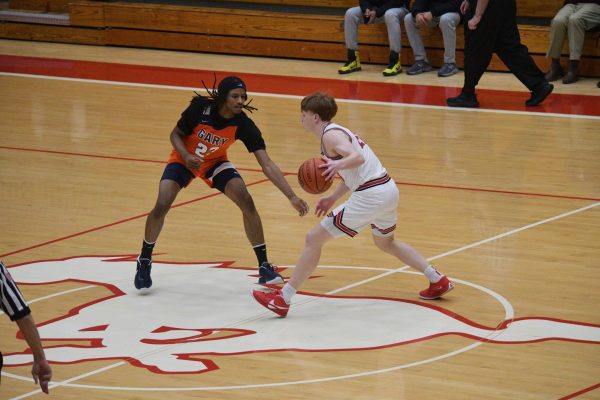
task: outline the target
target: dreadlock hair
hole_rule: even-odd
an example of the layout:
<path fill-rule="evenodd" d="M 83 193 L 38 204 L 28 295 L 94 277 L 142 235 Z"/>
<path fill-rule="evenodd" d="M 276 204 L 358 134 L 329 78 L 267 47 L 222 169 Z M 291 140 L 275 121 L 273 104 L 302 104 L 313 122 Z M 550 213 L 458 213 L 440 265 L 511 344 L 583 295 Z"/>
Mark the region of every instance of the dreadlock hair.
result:
<path fill-rule="evenodd" d="M 195 91 L 193 92 L 196 94 L 195 98 L 210 98 L 219 108 L 224 103 L 230 90 L 237 88 L 242 88 L 246 91 L 246 85 L 239 77 L 233 76 L 224 77 L 219 84 L 218 91 L 216 87 L 216 73 L 214 73 L 214 78 L 212 86 L 210 90 L 202 79 L 202 83 L 204 87 L 209 97 L 203 96 Z M 241 106 L 251 113 L 259 109 L 249 105 L 253 99 L 251 99 Z"/>

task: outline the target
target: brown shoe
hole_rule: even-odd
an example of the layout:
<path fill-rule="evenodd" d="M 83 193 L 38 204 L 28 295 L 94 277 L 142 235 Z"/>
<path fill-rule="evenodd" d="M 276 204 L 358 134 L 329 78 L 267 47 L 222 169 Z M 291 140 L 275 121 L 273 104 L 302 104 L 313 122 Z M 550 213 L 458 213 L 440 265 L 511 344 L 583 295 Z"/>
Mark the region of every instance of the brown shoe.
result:
<path fill-rule="evenodd" d="M 563 77 L 564 75 L 564 71 L 560 65 L 558 69 L 552 69 L 546 73 L 545 78 L 548 82 L 552 82 L 557 80 Z"/>
<path fill-rule="evenodd" d="M 565 84 L 571 84 L 577 82 L 579 79 L 579 74 L 576 72 L 568 71 L 566 75 L 562 80 L 562 83 Z"/>
<path fill-rule="evenodd" d="M 560 63 L 559 59 L 552 59 L 550 70 L 546 73 L 545 77 L 546 81 L 551 82 L 563 77 L 564 75 L 564 71 L 560 64 Z"/>
<path fill-rule="evenodd" d="M 570 84 L 575 82 L 579 80 L 579 60 L 570 60 L 569 67 L 569 68 L 565 77 L 563 78 L 562 83 L 565 84 Z"/>

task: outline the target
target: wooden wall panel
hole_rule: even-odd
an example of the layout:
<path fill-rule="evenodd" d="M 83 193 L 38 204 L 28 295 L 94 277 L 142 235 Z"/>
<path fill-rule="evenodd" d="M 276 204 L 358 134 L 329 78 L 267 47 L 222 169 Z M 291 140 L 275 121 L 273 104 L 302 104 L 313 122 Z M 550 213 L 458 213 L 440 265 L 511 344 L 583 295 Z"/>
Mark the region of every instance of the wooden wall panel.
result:
<path fill-rule="evenodd" d="M 224 36 L 167 32 L 146 31 L 122 29 L 107 29 L 107 42 L 112 45 L 133 46 L 164 49 L 171 49 L 233 54 L 264 56 L 321 60 L 344 59 L 346 55 L 345 49 L 337 43 L 312 42 L 288 40 L 284 41 L 272 39 L 232 37 Z"/>
<path fill-rule="evenodd" d="M 316 41 L 338 41 L 343 40 L 343 31 L 340 27 L 340 21 L 338 17 L 297 14 L 263 13 L 251 11 L 239 12 L 235 10 L 176 6 L 144 5 L 134 5 L 122 3 L 106 3 L 105 8 L 105 22 L 108 27 L 156 30 L 175 32 L 199 33 L 236 36 L 287 39 L 298 39 Z"/>
<path fill-rule="evenodd" d="M 68 13 L 69 11 L 69 2 L 72 0 L 49 0 L 48 3 L 48 12 L 64 13 Z"/>
<path fill-rule="evenodd" d="M 0 24 L 0 38 L 13 39 L 67 43 L 102 45 L 106 44 L 104 38 L 104 30 L 48 25 L 31 24 L 21 23 L 4 22 Z"/>
<path fill-rule="evenodd" d="M 9 8 L 16 10 L 24 10 L 39 11 L 43 12 L 48 11 L 49 6 L 48 5 L 48 0 L 9 0 Z"/>
<path fill-rule="evenodd" d="M 557 11 L 561 8 L 563 4 L 563 0 L 516 0 L 517 6 L 517 15 L 523 17 L 532 17 L 549 18 L 553 18 Z"/>
<path fill-rule="evenodd" d="M 104 16 L 104 4 L 97 2 L 89 2 L 85 1 L 83 2 L 70 3 L 69 6 L 70 21 L 71 25 L 75 26 L 98 27 L 104 28 L 106 26 Z"/>
<path fill-rule="evenodd" d="M 238 2 L 253 3 L 269 4 L 282 5 L 295 5 L 304 6 L 321 7 L 344 8 L 348 8 L 356 6 L 359 3 L 355 0 L 237 0 Z M 228 1 L 226 0 L 216 0 L 219 1 Z"/>

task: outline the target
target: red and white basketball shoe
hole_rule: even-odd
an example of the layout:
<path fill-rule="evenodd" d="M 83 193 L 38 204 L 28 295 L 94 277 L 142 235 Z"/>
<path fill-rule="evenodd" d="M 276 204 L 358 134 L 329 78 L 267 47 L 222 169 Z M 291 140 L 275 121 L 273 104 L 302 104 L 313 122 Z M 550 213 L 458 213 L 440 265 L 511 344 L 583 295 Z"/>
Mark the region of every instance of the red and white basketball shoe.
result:
<path fill-rule="evenodd" d="M 286 302 L 282 296 L 282 293 L 280 289 L 268 292 L 266 292 L 259 290 L 253 290 L 252 294 L 256 301 L 269 310 L 277 314 L 282 317 L 285 317 L 289 311 L 290 305 Z"/>
<path fill-rule="evenodd" d="M 434 283 L 430 283 L 430 287 L 424 290 L 419 293 L 420 298 L 427 300 L 431 300 L 439 298 L 453 289 L 454 287 L 451 281 L 444 275 L 438 282 Z"/>

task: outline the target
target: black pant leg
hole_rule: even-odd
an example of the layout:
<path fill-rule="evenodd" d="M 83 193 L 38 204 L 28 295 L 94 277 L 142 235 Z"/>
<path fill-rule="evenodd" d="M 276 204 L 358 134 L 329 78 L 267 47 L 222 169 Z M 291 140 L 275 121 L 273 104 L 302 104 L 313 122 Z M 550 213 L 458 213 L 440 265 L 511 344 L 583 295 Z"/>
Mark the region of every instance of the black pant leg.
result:
<path fill-rule="evenodd" d="M 475 88 L 490 62 L 494 51 L 497 33 L 498 21 L 499 16 L 493 13 L 485 12 L 476 30 L 468 29 L 468 21 L 474 14 L 474 7 L 467 13 L 464 25 L 465 35 L 464 64 L 464 83 L 462 91 L 465 95 L 475 95 Z"/>
<path fill-rule="evenodd" d="M 499 34 L 494 51 L 509 69 L 530 91 L 544 82 L 545 80 L 544 74 L 535 63 L 533 59 L 530 55 L 526 46 L 521 43 L 520 36 L 516 21 L 516 7 L 513 0 L 511 4 L 504 9 L 505 15 L 499 28 Z"/>

